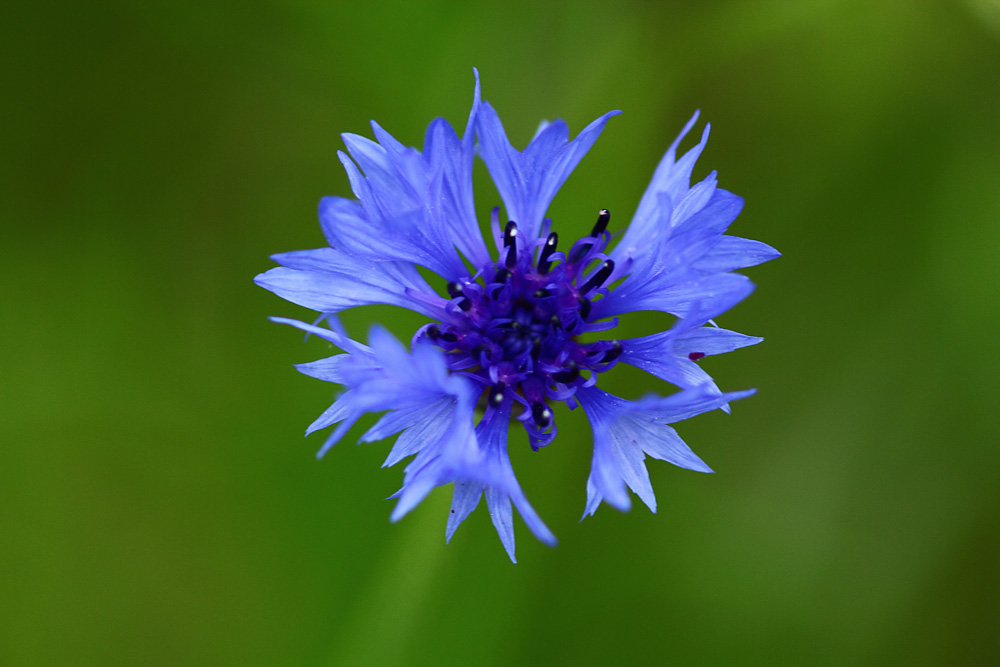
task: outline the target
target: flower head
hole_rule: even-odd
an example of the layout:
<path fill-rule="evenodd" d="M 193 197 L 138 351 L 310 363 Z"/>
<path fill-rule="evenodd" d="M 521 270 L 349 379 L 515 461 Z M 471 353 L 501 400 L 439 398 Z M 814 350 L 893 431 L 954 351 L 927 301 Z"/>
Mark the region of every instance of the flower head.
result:
<path fill-rule="evenodd" d="M 473 108 L 461 138 L 444 119 L 430 123 L 422 152 L 401 144 L 373 121 L 374 141 L 352 134 L 342 135 L 349 154 L 339 153 L 356 198 L 324 197 L 319 214 L 328 247 L 274 255 L 280 266 L 257 276 L 256 283 L 292 302 L 319 311 L 332 328 L 274 318 L 328 340 L 344 353 L 297 367 L 303 373 L 347 387 L 306 433 L 338 424 L 318 454 L 327 452 L 365 412 L 386 413 L 361 437 L 366 443 L 400 433 L 385 466 L 411 456 L 391 519 L 401 518 L 437 486 L 454 484 L 448 539 L 485 494 L 491 517 L 509 557 L 514 560 L 513 505 L 536 536 L 550 545 L 556 541 L 520 489 L 508 456 L 507 428 L 512 418 L 521 424 L 534 451 L 553 443 L 559 431 L 551 408 L 557 403 L 583 408 L 593 428 L 594 442 L 585 516 L 593 513 L 602 500 L 624 511 L 630 507 L 628 487 L 655 512 L 655 500 L 643 460 L 647 455 L 688 469 L 711 472 L 669 425 L 719 407 L 753 392 L 723 393 L 698 363 L 701 358 L 753 344 L 762 340 L 716 327 L 714 319 L 747 296 L 754 286 L 735 271 L 779 256 L 769 245 L 725 234 L 743 206 L 741 198 L 717 187 L 716 173 L 691 186 L 691 172 L 709 137 L 707 124 L 698 145 L 677 158 L 678 145 L 697 120 L 696 113 L 665 155 L 622 238 L 613 244 L 610 212 L 601 208 L 589 234 L 573 241 L 561 238 L 545 215 L 553 197 L 617 111 L 602 115 L 571 140 L 563 120 L 544 125 L 523 152 L 513 149 L 494 109 L 481 99 L 477 73 Z M 339 311 L 366 304 L 388 304 L 410 309 L 429 318 L 406 349 L 382 328 L 372 329 L 367 346 L 349 339 L 335 317 Z M 622 363 L 636 366 L 680 389 L 671 396 L 631 402 L 598 389 L 600 377 Z M 491 211 L 492 254 L 481 234 L 472 194 L 472 164 L 478 148 L 504 204 Z M 637 339 L 618 339 L 612 334 L 620 316 L 643 310 L 663 311 L 679 318 L 668 331 Z M 444 278 L 440 293 L 423 278 L 418 266 Z"/>

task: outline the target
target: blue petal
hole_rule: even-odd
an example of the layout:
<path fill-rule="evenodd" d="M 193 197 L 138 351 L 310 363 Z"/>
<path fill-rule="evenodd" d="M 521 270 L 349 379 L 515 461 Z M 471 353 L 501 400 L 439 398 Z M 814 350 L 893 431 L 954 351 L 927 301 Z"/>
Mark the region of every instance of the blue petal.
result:
<path fill-rule="evenodd" d="M 702 388 L 684 391 L 667 398 L 648 399 L 638 402 L 630 402 L 607 393 L 595 387 L 578 389 L 576 396 L 591 422 L 594 434 L 594 455 L 591 474 L 588 480 L 588 498 L 584 516 L 592 515 L 603 499 L 619 509 L 628 509 L 627 497 L 623 497 L 622 483 L 635 492 L 652 511 L 656 510 L 655 500 L 643 459 L 647 455 L 693 471 L 711 472 L 710 468 L 692 452 L 669 424 L 720 407 L 727 402 L 746 396 L 753 392 L 740 392 L 718 395 Z"/>
<path fill-rule="evenodd" d="M 714 173 L 692 188 L 676 208 L 665 194 L 656 228 L 644 237 L 641 245 L 628 245 L 624 240 L 609 254 L 619 267 L 614 279 L 630 272 L 637 275 L 656 274 L 690 268 L 695 261 L 707 253 L 719 243 L 724 233 L 742 210 L 743 199 L 716 186 Z"/>
<path fill-rule="evenodd" d="M 396 494 L 398 500 L 390 516 L 390 521 L 395 522 L 400 520 L 421 502 L 437 486 L 439 481 L 444 475 L 437 472 L 430 472 L 425 469 L 425 474 L 417 475 Z"/>
<path fill-rule="evenodd" d="M 351 133 L 343 133 L 341 137 L 351 157 L 363 173 L 368 187 L 363 191 L 373 198 L 369 203 L 359 192 L 354 193 L 364 202 L 366 211 L 371 212 L 371 208 L 375 207 L 391 215 L 397 211 L 423 207 L 424 203 L 420 198 L 425 178 L 420 166 L 420 153 L 413 148 L 403 148 L 390 154 L 381 144 Z M 392 198 L 385 197 L 388 194 L 395 194 Z"/>
<path fill-rule="evenodd" d="M 621 112 L 617 111 L 608 112 L 587 126 L 572 142 L 568 142 L 568 129 L 563 121 L 557 120 L 542 128 L 524 151 L 519 152 L 510 144 L 498 115 L 488 102 L 482 102 L 477 122 L 480 154 L 485 161 L 503 202 L 509 219 L 516 221 L 518 228 L 529 241 L 538 237 L 544 216 L 555 194 L 599 136 L 609 118 Z"/>
<path fill-rule="evenodd" d="M 405 430 L 402 444 L 390 454 L 391 464 L 415 452 L 418 456 L 407 468 L 399 502 L 393 514 L 393 520 L 398 519 L 422 499 L 431 488 L 459 479 L 491 480 L 478 472 L 486 469 L 473 430 L 474 404 L 481 390 L 467 378 L 450 374 L 444 352 L 430 344 L 419 344 L 411 353 L 382 327 L 374 326 L 369 335 L 370 347 L 352 341 L 342 333 L 292 320 L 276 320 L 324 337 L 348 353 L 301 366 L 304 372 L 342 383 L 348 390 L 309 427 L 307 433 L 338 423 L 338 427 L 325 442 L 318 455 L 322 455 L 339 440 L 365 412 L 391 411 L 361 438 L 369 441 Z M 336 329 L 339 323 L 330 318 Z"/>
<path fill-rule="evenodd" d="M 384 328 L 375 325 L 370 333 L 369 340 L 378 368 L 372 371 L 366 364 L 345 365 L 342 370 L 347 386 L 365 390 L 358 397 L 357 402 L 367 411 L 377 411 L 424 406 L 442 396 L 450 396 L 471 404 L 478 394 L 476 385 L 464 377 L 449 374 L 444 352 L 429 344 L 421 344 L 411 354 L 390 334 Z"/>
<path fill-rule="evenodd" d="M 639 338 L 622 340 L 621 362 L 635 366 L 681 388 L 701 387 L 715 394 L 720 393 L 712 379 L 702 368 L 688 357 L 693 352 L 701 357 L 719 354 L 760 342 L 761 338 L 748 336 L 706 324 L 718 314 L 703 308 L 701 304 L 695 304 L 688 316 L 677 320 L 670 330 Z"/>
<path fill-rule="evenodd" d="M 744 203 L 742 198 L 717 186 L 712 175 L 706 180 L 696 185 L 674 210 L 672 221 L 673 230 L 670 235 L 670 242 L 677 245 L 679 240 L 695 231 L 721 236 L 736 219 L 742 210 Z"/>
<path fill-rule="evenodd" d="M 699 352 L 707 356 L 721 354 L 762 342 L 763 338 L 744 334 L 711 326 L 695 328 L 676 337 L 674 348 L 676 352 L 685 356 L 693 352 Z"/>
<path fill-rule="evenodd" d="M 651 237 L 646 248 L 620 245 L 610 254 L 616 260 L 616 269 L 610 280 L 627 279 L 607 296 L 594 304 L 594 314 L 599 317 L 606 317 L 634 310 L 660 310 L 680 315 L 688 314 L 692 300 L 702 299 L 719 314 L 748 295 L 753 288 L 742 276 L 710 275 L 693 268 L 696 261 L 718 245 L 724 233 L 742 209 L 743 199 L 715 186 L 713 175 L 690 190 L 683 204 L 674 210 L 664 210 L 665 221 L 676 215 L 677 226 L 663 222 L 656 238 Z"/>
<path fill-rule="evenodd" d="M 255 283 L 294 303 L 325 313 L 334 313 L 359 305 L 384 304 L 400 306 L 436 319 L 445 317 L 446 300 L 437 296 L 412 266 L 395 262 L 374 262 L 355 255 L 332 248 L 319 249 L 284 253 L 272 257 L 283 266 L 255 276 Z M 422 294 L 422 298 L 415 298 L 414 293 Z"/>
<path fill-rule="evenodd" d="M 397 521 L 419 503 L 434 488 L 457 480 L 488 481 L 488 469 L 483 464 L 483 455 L 477 444 L 472 425 L 472 400 L 463 403 L 447 417 L 438 417 L 441 426 L 430 440 L 424 440 L 420 451 L 412 462 L 406 468 L 403 486 L 398 495 L 399 500 L 390 517 L 391 521 Z"/>
<path fill-rule="evenodd" d="M 617 264 L 611 281 L 627 278 L 612 293 L 594 304 L 595 317 L 608 317 L 633 310 L 660 310 L 683 316 L 690 313 L 695 300 L 702 300 L 719 313 L 737 303 L 752 291 L 752 284 L 739 277 L 725 276 L 726 272 L 772 258 L 775 254 L 768 246 L 734 243 L 724 233 L 742 210 L 743 199 L 717 187 L 715 171 L 697 185 L 690 186 L 691 172 L 707 141 L 710 128 L 707 124 L 699 144 L 675 161 L 677 146 L 698 118 L 696 113 L 662 159 L 629 227 L 620 242 L 610 254 Z"/>
<path fill-rule="evenodd" d="M 474 100 L 463 136 L 460 140 L 455 132 L 447 122 L 440 119 L 433 121 L 427 131 L 424 147 L 424 157 L 436 171 L 440 164 L 441 180 L 436 195 L 437 206 L 431 211 L 436 215 L 438 223 L 449 230 L 449 237 L 470 262 L 477 267 L 490 263 L 490 257 L 480 231 L 475 211 L 472 178 L 475 149 L 475 125 L 481 103 L 479 72 L 474 69 L 475 81 Z"/>
<path fill-rule="evenodd" d="M 499 408 L 490 408 L 476 428 L 476 436 L 484 456 L 486 469 L 484 477 L 488 482 L 484 484 L 477 480 L 456 482 L 451 513 L 446 534 L 449 540 L 457 527 L 478 503 L 480 495 L 485 491 L 491 517 L 502 543 L 512 561 L 516 562 L 511 503 L 517 508 L 525 522 L 539 540 L 551 546 L 556 544 L 557 540 L 531 506 L 519 485 L 510 462 L 507 450 L 507 435 L 512 401 L 508 398 Z"/>
<path fill-rule="evenodd" d="M 671 198 L 667 195 L 669 201 L 677 203 L 671 208 L 668 226 L 672 228 L 680 226 L 694 214 L 704 209 L 715 193 L 718 186 L 717 172 L 712 171 L 704 180 L 694 185 L 678 200 Z"/>
<path fill-rule="evenodd" d="M 329 382 L 338 383 L 343 383 L 343 378 L 341 367 L 348 356 L 341 354 L 311 362 L 300 364 L 296 364 L 296 369 L 306 375 Z"/>
<path fill-rule="evenodd" d="M 455 245 L 474 266 L 483 266 L 491 261 L 481 233 L 475 211 L 472 184 L 474 145 L 471 140 L 460 139 L 446 121 L 437 118 L 429 127 L 425 138 L 424 153 L 434 173 L 440 175 L 431 184 L 431 198 L 436 204 L 428 214 L 437 226 L 446 231 L 444 241 Z"/>
<path fill-rule="evenodd" d="M 512 562 L 516 563 L 515 550 L 515 541 L 513 527 L 513 513 L 510 498 L 503 490 L 493 486 L 488 486 L 484 491 L 491 520 L 506 551 Z"/>
<path fill-rule="evenodd" d="M 660 227 L 664 224 L 669 225 L 669 211 L 685 197 L 689 188 L 691 172 L 707 141 L 711 126 L 707 123 L 700 142 L 679 160 L 675 159 L 678 146 L 697 121 L 699 113 L 695 112 L 661 160 L 648 187 L 643 196 L 632 220 L 619 245 L 623 248 L 645 248 L 652 247 L 656 236 L 661 233 Z"/>
<path fill-rule="evenodd" d="M 446 542 L 449 542 L 457 528 L 478 505 L 483 494 L 484 485 L 476 482 L 462 481 L 456 481 L 454 485 L 453 498 L 446 528 Z"/>
<path fill-rule="evenodd" d="M 631 404 L 631 411 L 658 424 L 672 424 L 718 408 L 722 404 L 748 397 L 757 392 L 753 389 L 724 393 L 718 396 L 703 388 L 696 388 L 676 393 L 666 397 L 650 397 Z"/>
<path fill-rule="evenodd" d="M 687 354 L 678 354 L 676 347 L 676 336 L 671 331 L 650 336 L 622 341 L 623 351 L 620 362 L 632 365 L 681 388 L 687 388 L 708 384 L 716 393 L 720 393 L 712 379 L 699 365 L 686 358 Z"/>
<path fill-rule="evenodd" d="M 700 275 L 689 273 L 643 276 L 633 273 L 607 296 L 593 303 L 591 319 L 597 319 L 611 317 L 628 312 L 645 310 L 662 311 L 682 317 L 686 316 L 696 304 L 701 304 L 718 313 L 725 312 L 748 296 L 755 287 L 745 276 L 737 274 L 724 274 Z"/>
<path fill-rule="evenodd" d="M 353 409 L 351 405 L 352 393 L 348 391 L 344 394 L 328 408 L 315 420 L 307 427 L 305 435 L 309 435 L 314 432 L 328 427 L 351 417 L 352 424 L 362 413 Z"/>
<path fill-rule="evenodd" d="M 288 318 L 270 317 L 271 322 L 289 325 L 317 336 L 332 343 L 340 349 L 346 352 L 359 353 L 351 358 L 356 360 L 361 358 L 372 359 L 370 348 L 349 338 L 342 331 L 332 330 Z M 331 317 L 327 318 L 336 322 L 335 318 Z"/>
<path fill-rule="evenodd" d="M 369 164 L 369 171 L 363 175 L 348 155 L 338 153 L 356 197 L 360 200 L 363 211 L 363 226 L 356 226 L 357 216 L 325 224 L 329 227 L 341 227 L 343 240 L 353 249 L 377 260 L 393 260 L 413 263 L 425 267 L 450 280 L 463 276 L 467 273 L 449 235 L 449 230 L 433 212 L 442 175 L 440 164 L 436 174 L 417 152 L 400 154 L 389 166 L 395 171 L 388 173 L 381 163 L 370 163 L 373 145 L 383 152 L 382 157 L 387 159 L 381 146 L 372 142 L 365 144 L 352 138 L 351 145 L 356 149 L 351 155 L 362 164 Z M 334 213 L 338 210 L 321 208 L 321 216 L 329 212 Z"/>
<path fill-rule="evenodd" d="M 624 480 L 618 471 L 611 448 L 603 444 L 606 436 L 602 435 L 602 445 L 598 447 L 595 443 L 592 459 L 591 472 L 586 483 L 587 497 L 584 513 L 581 519 L 594 514 L 602 501 L 606 501 L 618 510 L 625 512 L 631 510 L 631 500 Z"/>
<path fill-rule="evenodd" d="M 475 71 L 476 81 L 473 104 L 464 137 L 460 138 L 446 121 L 437 118 L 428 128 L 423 152 L 404 146 L 376 123 L 371 123 L 377 142 L 351 133 L 342 135 L 350 155 L 339 153 L 358 203 L 338 198 L 324 198 L 320 208 L 321 223 L 331 245 L 348 249 L 377 261 L 389 260 L 413 263 L 425 267 L 451 281 L 468 274 L 459 251 L 474 265 L 481 266 L 490 261 L 475 215 L 472 182 L 475 122 L 480 110 L 479 74 Z"/>
<path fill-rule="evenodd" d="M 693 268 L 706 272 L 725 272 L 757 265 L 779 257 L 780 253 L 770 246 L 761 242 L 732 236 L 724 235 L 712 249 L 694 262 Z"/>
<path fill-rule="evenodd" d="M 493 477 L 499 481 L 487 488 L 487 492 L 495 492 L 506 497 L 513 502 L 528 526 L 539 540 L 553 547 L 557 542 L 556 538 L 545 525 L 527 500 L 515 476 L 507 451 L 507 435 L 510 413 L 510 400 L 508 399 L 501 408 L 488 412 L 477 427 L 477 436 L 488 462 L 493 468 Z M 509 513 L 504 514 L 502 506 L 498 505 L 494 494 L 494 506 L 498 508 L 499 513 L 494 513 L 491 507 L 491 517 L 508 554 L 514 560 L 513 530 Z M 487 500 L 492 496 L 488 493 Z"/>
<path fill-rule="evenodd" d="M 651 261 L 655 264 L 668 267 L 690 267 L 698 259 L 719 243 L 724 233 L 741 212 L 744 203 L 742 198 L 727 191 L 711 186 L 711 194 L 705 198 L 706 191 L 700 190 L 698 185 L 690 191 L 690 209 L 683 206 L 689 202 L 687 198 L 673 213 L 677 225 L 671 229 L 669 237 L 661 242 L 656 253 L 651 253 L 651 260 L 637 256 L 635 260 L 637 266 L 642 262 Z"/>
<path fill-rule="evenodd" d="M 402 431 L 382 467 L 389 467 L 418 452 L 427 442 L 441 439 L 450 425 L 448 417 L 455 409 L 455 401 L 449 397 L 443 397 L 426 405 L 399 409 L 391 411 L 382 416 L 377 423 L 362 436 L 362 442 L 371 442 L 383 439 Z"/>
<path fill-rule="evenodd" d="M 392 522 L 398 520 L 412 509 L 434 488 L 458 479 L 491 482 L 473 431 L 473 411 L 480 389 L 466 378 L 449 374 L 444 352 L 428 344 L 419 344 L 411 353 L 383 328 L 374 326 L 369 334 L 370 348 L 357 348 L 337 365 L 337 377 L 350 389 L 313 425 L 312 430 L 343 420 L 321 449 L 320 456 L 340 439 L 360 416 L 367 412 L 390 411 L 361 440 L 369 441 L 406 429 L 401 437 L 403 443 L 390 454 L 389 464 L 415 453 L 416 457 L 406 468 L 403 485 L 391 517 Z"/>
<path fill-rule="evenodd" d="M 638 443 L 628 440 L 627 422 L 624 429 L 620 423 L 620 414 L 626 411 L 630 403 L 594 387 L 577 390 L 576 396 L 591 422 L 594 435 L 594 449 L 591 472 L 587 485 L 588 497 L 584 516 L 592 515 L 603 499 L 621 511 L 628 511 L 631 506 L 625 487 L 632 488 L 655 512 L 655 500 L 643 461 L 644 457 Z"/>

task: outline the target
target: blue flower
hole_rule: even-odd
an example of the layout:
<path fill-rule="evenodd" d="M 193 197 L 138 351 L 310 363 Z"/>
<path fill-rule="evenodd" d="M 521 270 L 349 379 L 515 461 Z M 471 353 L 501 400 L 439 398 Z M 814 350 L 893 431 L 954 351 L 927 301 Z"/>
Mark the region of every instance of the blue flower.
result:
<path fill-rule="evenodd" d="M 279 266 L 257 276 L 255 283 L 294 303 L 320 312 L 330 326 L 272 318 L 328 340 L 343 353 L 298 366 L 300 372 L 347 388 L 306 432 L 337 425 L 317 454 L 322 457 L 366 412 L 384 413 L 360 440 L 368 442 L 399 434 L 384 466 L 410 458 L 391 518 L 398 521 L 438 485 L 455 485 L 446 533 L 448 539 L 485 496 L 490 516 L 508 554 L 514 561 L 513 506 L 539 540 L 554 546 L 556 539 L 531 506 L 517 480 L 508 455 L 507 429 L 512 417 L 521 424 L 534 451 L 553 443 L 558 431 L 552 409 L 555 402 L 582 408 L 592 425 L 594 443 L 584 516 L 592 514 L 603 500 L 622 511 L 630 508 L 629 488 L 655 512 L 655 500 L 644 462 L 646 455 L 692 470 L 711 472 L 669 425 L 746 397 L 751 391 L 724 393 L 698 363 L 701 358 L 758 343 L 761 339 L 718 328 L 713 320 L 747 296 L 754 286 L 736 271 L 779 256 L 766 244 L 725 234 L 743 206 L 741 198 L 718 187 L 716 173 L 691 186 L 691 172 L 708 139 L 708 124 L 696 146 L 677 158 L 679 144 L 698 119 L 695 114 L 661 160 L 629 226 L 613 245 L 609 212 L 602 208 L 590 233 L 570 244 L 559 238 L 545 214 L 556 193 L 617 111 L 600 116 L 571 141 L 564 121 L 545 123 L 523 152 L 513 148 L 493 107 L 481 99 L 477 72 L 473 108 L 461 137 L 441 118 L 429 125 L 422 151 L 402 145 L 373 121 L 374 141 L 352 134 L 342 135 L 349 154 L 339 153 L 356 198 L 325 197 L 318 212 L 327 247 L 274 255 Z M 335 315 L 351 307 L 390 303 L 428 317 L 406 348 L 381 327 L 373 327 L 366 346 L 347 337 Z M 639 367 L 679 389 L 669 397 L 627 401 L 597 388 L 599 377 L 621 363 Z M 492 254 L 481 233 L 473 199 L 472 169 L 477 152 L 486 165 L 504 204 L 504 224 L 497 206 L 491 216 Z M 622 315 L 641 310 L 663 311 L 678 318 L 668 331 L 640 338 L 618 340 L 610 333 Z M 417 267 L 441 277 L 442 288 L 434 289 Z"/>

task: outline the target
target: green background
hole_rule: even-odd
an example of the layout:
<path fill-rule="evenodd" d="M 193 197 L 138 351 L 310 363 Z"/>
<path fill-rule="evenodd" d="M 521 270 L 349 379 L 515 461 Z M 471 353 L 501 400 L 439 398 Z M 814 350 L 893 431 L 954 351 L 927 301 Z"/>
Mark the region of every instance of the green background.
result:
<path fill-rule="evenodd" d="M 761 2 L 33 3 L 3 9 L 2 250 L 0 350 L 0 663 L 7 665 L 702 664 L 987 664 L 999 649 L 1000 484 L 997 426 L 1000 250 L 1000 3 L 917 0 Z M 319 246 L 316 201 L 350 191 L 335 154 L 343 131 L 367 134 L 371 117 L 412 146 L 435 115 L 463 127 L 471 99 L 475 65 L 515 144 L 523 147 L 542 118 L 564 117 L 574 133 L 608 109 L 622 109 L 555 201 L 551 214 L 567 239 L 588 230 L 599 207 L 611 208 L 618 230 L 629 218 L 662 152 L 696 107 L 715 128 L 694 176 L 718 169 L 722 186 L 747 198 L 733 232 L 773 244 L 785 257 L 749 271 L 757 293 L 719 320 L 722 326 L 767 337 L 764 344 L 703 362 L 725 389 L 759 388 L 758 396 L 682 425 L 681 434 L 718 473 L 705 476 L 650 462 L 660 512 L 601 510 L 581 524 L 591 442 L 584 418 L 562 413 L 557 443 L 534 455 L 519 437 L 510 448 L 523 487 L 562 544 L 545 548 L 517 521 L 519 565 L 509 563 L 482 506 L 445 546 L 448 491 L 441 489 L 398 525 L 387 521 L 402 469 L 379 469 L 389 444 L 339 445 L 320 463 L 313 458 L 322 438 L 301 439 L 301 431 L 332 399 L 334 387 L 297 374 L 290 364 L 325 356 L 329 348 L 265 317 L 311 315 L 251 284 L 273 252 Z M 371 307 L 343 318 L 361 339 L 374 319 L 406 338 L 421 319 Z M 639 373 L 609 373 L 605 386 L 630 398 L 661 388 Z M 478 168 L 477 207 L 482 217 L 499 200 Z"/>

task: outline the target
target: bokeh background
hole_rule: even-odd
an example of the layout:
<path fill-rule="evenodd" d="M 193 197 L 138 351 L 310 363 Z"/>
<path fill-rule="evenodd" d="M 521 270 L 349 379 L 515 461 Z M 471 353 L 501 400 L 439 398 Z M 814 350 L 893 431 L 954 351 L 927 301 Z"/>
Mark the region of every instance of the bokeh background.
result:
<path fill-rule="evenodd" d="M 3 9 L 2 235 L 0 358 L 0 663 L 8 665 L 990 664 L 1000 648 L 1000 498 L 997 438 L 1000 221 L 1000 3 L 988 1 L 881 0 L 546 3 L 514 2 L 23 3 Z M 682 425 L 681 433 L 718 474 L 702 475 L 651 462 L 660 512 L 601 510 L 581 524 L 590 434 L 581 415 L 562 415 L 558 442 L 535 455 L 518 439 L 512 454 L 522 485 L 562 544 L 549 550 L 517 520 L 519 565 L 509 563 L 481 506 L 446 547 L 443 534 L 450 493 L 442 488 L 400 524 L 387 521 L 402 469 L 379 469 L 389 444 L 339 445 L 320 463 L 313 456 L 323 438 L 303 440 L 300 432 L 332 400 L 334 387 L 297 374 L 290 364 L 325 356 L 329 347 L 266 321 L 268 315 L 311 316 L 251 284 L 273 253 L 323 244 L 314 209 L 321 195 L 350 193 L 335 153 L 343 130 L 366 134 L 372 117 L 409 145 L 421 145 L 427 122 L 440 115 L 463 127 L 471 100 L 474 65 L 516 145 L 525 145 L 541 118 L 564 117 L 574 132 L 607 109 L 622 109 L 556 200 L 550 214 L 568 238 L 588 230 L 600 206 L 627 222 L 662 152 L 696 107 L 715 129 L 695 176 L 718 168 L 722 185 L 748 200 L 733 232 L 773 244 L 785 257 L 747 271 L 759 288 L 719 324 L 767 338 L 764 344 L 703 362 L 725 389 L 759 388 L 756 397 Z M 376 319 L 406 338 L 420 319 L 372 307 L 344 317 L 359 338 Z M 623 371 L 606 376 L 612 389 L 632 398 L 658 388 L 648 377 Z M 482 216 L 499 200 L 479 168 L 476 205 Z"/>

